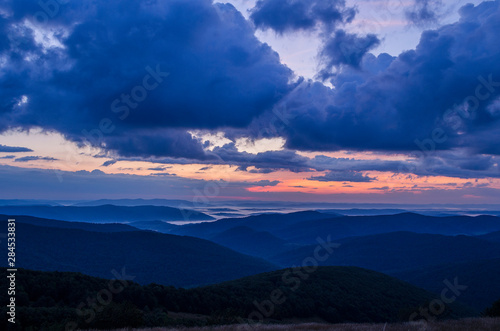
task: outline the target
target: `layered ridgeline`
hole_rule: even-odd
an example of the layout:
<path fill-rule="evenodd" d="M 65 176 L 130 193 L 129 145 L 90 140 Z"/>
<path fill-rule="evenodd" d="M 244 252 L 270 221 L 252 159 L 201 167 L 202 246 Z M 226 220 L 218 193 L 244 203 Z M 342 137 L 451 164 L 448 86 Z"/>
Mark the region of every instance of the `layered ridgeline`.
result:
<path fill-rule="evenodd" d="M 442 217 L 428 216 L 412 213 L 405 213 L 393 215 L 359 216 L 345 216 L 325 214 L 317 212 L 297 212 L 299 213 L 259 215 L 244 218 L 226 219 L 208 223 L 184 225 L 173 230 L 172 233 L 203 237 L 208 239 L 222 232 L 238 226 L 245 226 L 258 231 L 266 231 L 279 238 L 298 244 L 314 244 L 318 236 L 323 236 L 327 234 L 333 239 L 339 239 L 349 237 L 370 235 L 401 231 L 448 235 L 480 235 L 500 230 L 500 217 L 486 215 L 473 217 L 465 216 L 448 216 Z"/>
<path fill-rule="evenodd" d="M 312 320 L 331 322 L 387 322 L 415 320 L 425 318 L 419 312 L 428 308 L 435 296 L 428 292 L 394 278 L 373 271 L 351 267 L 320 267 L 316 269 L 291 269 L 269 272 L 215 285 L 190 289 L 180 289 L 153 284 L 144 287 L 132 282 L 130 275 L 124 274 L 117 275 L 118 279 L 109 280 L 87 276 L 78 273 L 46 272 L 20 270 L 17 275 L 18 290 L 17 295 L 17 330 L 51 329 L 58 330 L 68 329 L 144 327 L 176 325 L 207 325 L 237 323 L 304 321 Z M 448 304 L 431 318 L 441 319 L 471 316 L 475 313 L 461 304 Z M 0 282 L 5 289 L 7 280 L 3 277 Z M 1 292 L 0 299 L 5 302 L 6 293 Z"/>
<path fill-rule="evenodd" d="M 499 239 L 500 218 L 491 216 L 451 216 L 435 217 L 409 213 L 380 216 L 353 216 L 347 217 L 314 212 L 302 212 L 288 214 L 263 215 L 237 219 L 227 219 L 209 223 L 184 225 L 179 227 L 161 227 L 158 223 L 157 230 L 205 238 L 245 254 L 263 258 L 282 267 L 301 265 L 303 261 L 312 256 L 318 243 L 318 238 L 324 241 L 330 240 L 337 245 L 333 253 L 318 263 L 325 266 L 356 266 L 374 270 L 395 276 L 431 291 L 440 292 L 445 286 L 443 281 L 456 279 L 468 289 L 459 298 L 481 311 L 500 296 L 500 283 L 491 279 L 500 272 L 500 266 L 496 259 L 500 258 L 500 243 Z"/>
<path fill-rule="evenodd" d="M 163 206 L 152 206 L 148 205 L 140 206 L 122 206 L 110 205 L 88 206 L 52 206 L 46 205 L 16 206 L 0 206 L 0 213 L 10 215 L 23 215 L 69 221 L 98 222 L 125 222 L 161 220 L 166 221 L 202 221 L 213 220 L 214 218 L 206 214 L 193 210 Z"/>
<path fill-rule="evenodd" d="M 459 300 L 481 310 L 491 305 L 500 295 L 500 285 L 496 279 L 500 273 L 500 243 L 483 240 L 477 237 L 461 235 L 457 236 L 449 236 L 430 234 L 421 234 L 409 232 L 397 232 L 382 234 L 342 239 L 335 241 L 338 245 L 333 252 L 322 261 L 318 261 L 319 265 L 356 266 L 378 271 L 394 276 L 435 293 L 440 293 L 446 286 L 445 281 L 457 281 L 463 290 L 459 291 Z M 281 266 L 299 265 L 313 253 L 317 245 L 309 245 L 272 256 L 267 259 Z"/>
<path fill-rule="evenodd" d="M 161 284 L 190 287 L 218 282 L 281 268 L 300 265 L 314 254 L 319 241 L 335 243 L 332 253 L 317 262 L 321 266 L 357 266 L 389 274 L 436 293 L 440 293 L 445 286 L 444 281 L 457 282 L 468 289 L 460 292 L 459 300 L 481 311 L 500 296 L 500 284 L 492 278 L 499 274 L 500 244 L 497 239 L 500 226 L 500 218 L 487 216 L 432 217 L 408 213 L 386 216 L 346 217 L 316 212 L 301 212 L 288 214 L 270 214 L 198 224 L 178 226 L 161 221 L 138 221 L 125 224 L 99 224 L 57 221 L 16 215 L 24 242 L 19 245 L 20 266 L 37 270 L 76 271 L 100 277 L 110 277 L 111 270 L 124 267 L 142 283 L 156 282 Z M 152 229 L 156 232 L 140 231 L 136 228 Z"/>
<path fill-rule="evenodd" d="M 73 271 L 99 277 L 113 277 L 112 270 L 126 270 L 139 283 L 146 284 L 154 282 L 160 284 L 189 287 L 215 283 L 277 269 L 273 264 L 258 258 L 247 256 L 206 240 L 190 237 L 164 234 L 151 231 L 142 231 L 123 224 L 90 224 L 36 219 L 31 217 L 15 216 L 16 222 L 16 257 L 17 265 L 24 268 L 47 271 Z M 45 222 L 48 226 L 39 226 Z M 6 259 L 1 265 L 6 266 Z"/>

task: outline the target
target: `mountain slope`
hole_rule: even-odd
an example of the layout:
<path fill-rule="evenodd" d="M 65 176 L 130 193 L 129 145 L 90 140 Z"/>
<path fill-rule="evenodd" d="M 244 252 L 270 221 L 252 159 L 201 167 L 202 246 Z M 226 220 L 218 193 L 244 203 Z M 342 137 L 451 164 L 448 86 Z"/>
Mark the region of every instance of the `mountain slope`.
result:
<path fill-rule="evenodd" d="M 18 271 L 17 318 L 24 325 L 17 325 L 25 329 L 29 327 L 63 329 L 70 323 L 81 328 L 104 328 L 177 325 L 204 325 L 267 321 L 303 321 L 312 319 L 333 322 L 375 322 L 408 321 L 409 317 L 421 308 L 428 308 L 430 303 L 436 296 L 426 291 L 386 275 L 364 269 L 348 267 L 321 267 L 309 273 L 300 281 L 296 280 L 297 274 L 305 270 L 292 269 L 269 272 L 219 284 L 187 290 L 153 284 L 146 286 L 141 286 L 129 280 L 109 280 L 86 276 L 76 273 L 48 272 L 31 271 L 22 269 Z M 94 304 L 95 317 L 86 321 L 92 298 L 111 286 L 116 289 L 110 305 Z M 438 319 L 469 316 L 475 313 L 463 305 L 453 303 L 446 306 L 442 313 L 434 316 Z M 1 292 L 0 298 L 4 303 L 8 294 Z M 0 281 L 0 285 L 7 285 L 7 280 L 4 276 Z M 6 308 L 1 308 L 4 315 Z"/>
<path fill-rule="evenodd" d="M 197 224 L 188 224 L 180 227 L 174 231 L 175 234 L 188 235 L 203 238 L 210 238 L 217 234 L 238 226 L 245 226 L 258 231 L 267 231 L 273 234 L 280 231 L 281 229 L 289 227 L 301 222 L 323 219 L 332 219 L 332 214 L 324 214 L 313 211 L 305 211 L 286 214 L 265 214 L 240 218 L 232 218 L 219 220 L 214 222 L 210 222 Z"/>
<path fill-rule="evenodd" d="M 326 236 L 330 235 L 332 239 L 338 239 L 353 236 L 362 236 L 399 231 L 407 231 L 411 232 L 450 235 L 457 235 L 461 234 L 474 235 L 478 235 L 500 230 L 500 218 L 493 216 L 479 216 L 475 217 L 463 216 L 457 216 L 439 217 L 427 216 L 411 213 L 402 213 L 404 214 L 377 216 L 351 216 L 300 222 L 278 232 L 271 232 L 275 235 L 283 239 L 303 244 L 311 244 L 315 243 L 318 236 Z"/>
<path fill-rule="evenodd" d="M 452 263 L 478 259 L 500 257 L 500 244 L 490 242 L 467 236 L 449 236 L 430 234 L 421 234 L 409 232 L 394 232 L 382 234 L 350 238 L 334 241 L 339 244 L 325 261 L 318 262 L 322 265 L 349 265 L 361 267 L 386 273 L 398 272 L 407 269 L 417 269 L 445 263 Z M 289 266 L 301 264 L 303 260 L 312 255 L 317 245 L 310 245 L 272 257 L 271 261 L 282 266 Z"/>
<path fill-rule="evenodd" d="M 103 233 L 72 229 L 51 228 L 22 223 L 16 223 L 16 242 L 17 262 L 19 267 L 40 270 L 74 271 L 100 277 L 110 277 L 113 269 L 120 270 L 125 267 L 127 272 L 136 277 L 136 281 L 144 284 L 153 282 L 161 284 L 189 287 L 206 284 L 210 284 L 276 269 L 273 265 L 263 260 L 240 254 L 229 249 L 208 241 L 196 238 L 170 235 L 146 231 Z M 6 260 L 0 265 L 5 266 Z"/>
<path fill-rule="evenodd" d="M 115 223 L 101 224 L 97 223 L 77 222 L 71 222 L 35 217 L 30 216 L 6 215 L 0 215 L 0 220 L 15 219 L 17 223 L 23 223 L 46 227 L 58 228 L 67 229 L 77 229 L 89 231 L 100 232 L 114 232 L 133 231 L 137 231 L 137 228 L 126 224 Z"/>
<path fill-rule="evenodd" d="M 238 226 L 217 234 L 209 239 L 216 243 L 227 247 L 241 253 L 259 257 L 266 258 L 272 255 L 284 252 L 295 248 L 294 246 L 286 241 L 276 237 L 270 233 L 265 231 L 257 231 L 245 226 Z"/>
<path fill-rule="evenodd" d="M 179 226 L 162 221 L 138 221 L 136 222 L 132 222 L 127 224 L 138 229 L 155 231 L 163 233 L 170 233 Z"/>
<path fill-rule="evenodd" d="M 463 281 L 473 289 L 464 294 L 463 301 L 478 309 L 482 310 L 493 302 L 500 294 L 500 284 L 495 279 L 500 273 L 500 263 L 496 264 L 492 261 L 500 262 L 500 243 L 490 242 L 473 237 L 465 236 L 450 236 L 398 232 L 384 234 L 351 238 L 336 241 L 340 246 L 336 247 L 326 260 L 317 262 L 321 265 L 350 266 L 356 266 L 378 271 L 394 276 L 431 291 L 440 293 L 443 288 L 443 280 L 458 277 L 462 285 Z M 269 258 L 272 262 L 282 266 L 302 265 L 303 261 L 314 255 L 317 245 L 310 245 Z"/>
<path fill-rule="evenodd" d="M 163 206 L 181 208 L 188 208 L 188 206 L 193 206 L 193 202 L 185 200 L 156 199 L 99 199 L 101 200 L 96 200 L 81 202 L 74 203 L 73 206 L 99 206 L 104 205 L 127 206 L 142 206 L 146 205 L 151 206 Z"/>
<path fill-rule="evenodd" d="M 499 242 L 500 244 L 500 231 L 495 231 L 497 232 L 494 232 L 478 236 L 476 237 L 485 240 L 496 242 Z"/>
<path fill-rule="evenodd" d="M 198 224 L 188 224 L 175 229 L 172 233 L 198 237 L 208 239 L 222 232 L 238 226 L 245 226 L 257 231 L 266 231 L 279 238 L 291 243 L 303 245 L 315 244 L 318 237 L 337 239 L 355 236 L 362 236 L 399 231 L 407 231 L 411 232 L 450 235 L 466 234 L 471 235 L 478 235 L 500 230 L 500 218 L 493 216 L 478 216 L 474 217 L 462 216 L 435 217 L 411 213 L 405 213 L 393 215 L 359 216 L 334 216 L 317 212 L 308 211 L 286 214 L 270 214 L 232 219 L 224 219 L 213 222 Z"/>
<path fill-rule="evenodd" d="M 482 311 L 493 304 L 500 296 L 500 285 L 498 281 L 500 273 L 500 258 L 494 259 L 480 259 L 473 261 L 451 263 L 430 267 L 423 270 L 420 268 L 392 274 L 396 277 L 438 294 L 445 286 L 443 282 L 446 278 L 452 282 L 456 277 L 459 284 L 467 287 L 465 290 L 461 291 L 458 300 Z"/>
<path fill-rule="evenodd" d="M 124 206 L 103 205 L 99 206 L 78 207 L 74 206 L 0 206 L 0 213 L 11 215 L 24 215 L 69 221 L 104 222 L 119 222 L 123 223 L 127 222 L 160 220 L 169 221 L 184 221 L 186 215 L 189 215 L 189 220 L 212 220 L 212 217 L 202 213 L 190 210 L 183 210 L 175 208 L 162 206 Z"/>

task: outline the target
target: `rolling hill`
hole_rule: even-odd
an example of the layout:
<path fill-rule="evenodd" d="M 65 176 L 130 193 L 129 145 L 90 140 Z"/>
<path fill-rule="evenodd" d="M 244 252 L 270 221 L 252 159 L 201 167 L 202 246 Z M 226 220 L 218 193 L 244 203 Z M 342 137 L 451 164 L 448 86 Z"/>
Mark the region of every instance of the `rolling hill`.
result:
<path fill-rule="evenodd" d="M 479 216 L 475 217 L 463 216 L 434 217 L 411 213 L 402 213 L 404 214 L 377 216 L 357 216 L 337 217 L 330 219 L 322 219 L 297 223 L 293 226 L 274 234 L 283 239 L 303 244 L 313 244 L 318 236 L 325 236 L 330 235 L 332 239 L 339 239 L 354 236 L 362 236 L 386 233 L 388 232 L 405 231 L 419 233 L 439 234 L 446 235 L 458 235 L 462 234 L 471 235 L 478 235 L 500 230 L 500 218 L 493 216 Z"/>
<path fill-rule="evenodd" d="M 323 261 L 317 261 L 320 265 L 343 266 L 356 266 L 378 271 L 397 277 L 433 292 L 440 292 L 443 288 L 443 280 L 458 277 L 461 283 L 465 282 L 475 290 L 468 291 L 463 296 L 463 301 L 481 311 L 500 296 L 500 284 L 494 280 L 500 272 L 500 244 L 483 240 L 469 236 L 448 236 L 428 234 L 419 234 L 407 232 L 398 232 L 377 235 L 350 238 L 334 241 L 340 245 Z M 302 264 L 306 259 L 314 255 L 317 245 L 303 247 L 271 257 L 269 260 L 283 267 Z"/>
<path fill-rule="evenodd" d="M 132 222 L 127 224 L 138 229 L 155 231 L 163 233 L 171 233 L 172 231 L 178 227 L 178 225 L 171 224 L 164 221 L 138 221 L 136 222 Z"/>
<path fill-rule="evenodd" d="M 476 237 L 478 238 L 489 241 L 498 242 L 500 243 L 500 231 L 495 231 L 497 232 L 494 232 L 478 236 Z"/>
<path fill-rule="evenodd" d="M 241 253 L 264 258 L 268 258 L 273 255 L 291 250 L 298 246 L 291 244 L 286 241 L 276 237 L 267 231 L 258 231 L 245 226 L 237 226 L 217 234 L 209 239 L 212 241 Z"/>
<path fill-rule="evenodd" d="M 187 287 L 210 284 L 276 269 L 274 265 L 263 260 L 241 254 L 206 240 L 190 237 L 186 237 L 157 233 L 150 231 L 133 231 L 108 233 L 71 229 L 42 227 L 20 222 L 16 224 L 16 249 L 18 266 L 35 270 L 56 271 L 75 271 L 98 277 L 112 277 L 112 270 L 126 269 L 127 273 L 134 276 L 136 281 L 143 284 L 154 283 Z M 6 259 L 1 265 L 5 267 Z"/>
<path fill-rule="evenodd" d="M 190 289 L 180 289 L 154 284 L 141 286 L 131 281 L 109 280 L 87 276 L 78 273 L 33 271 L 21 269 L 18 273 L 17 316 L 19 330 L 27 330 L 31 325 L 38 329 L 43 328 L 64 329 L 69 325 L 82 328 L 105 328 L 148 327 L 171 325 L 208 325 L 240 323 L 302 321 L 311 320 L 333 322 L 379 322 L 406 321 L 422 307 L 427 307 L 436 296 L 426 291 L 394 278 L 369 270 L 350 267 L 320 267 L 298 281 L 298 275 L 305 270 L 292 269 L 269 272 L 209 286 Z M 446 306 L 443 312 L 434 316 L 438 319 L 464 317 L 474 315 L 473 311 L 462 305 L 453 303 Z M 110 303 L 104 305 L 95 300 L 103 290 L 111 287 L 116 289 Z M 6 293 L 1 292 L 0 299 L 6 301 Z M 7 279 L 2 277 L 0 284 L 6 285 Z M 5 315 L 5 306 L 2 311 Z"/>
<path fill-rule="evenodd" d="M 444 287 L 443 281 L 446 279 L 452 280 L 457 277 L 460 284 L 468 288 L 460 293 L 459 300 L 464 303 L 481 311 L 490 306 L 500 297 L 500 285 L 497 278 L 500 274 L 500 258 L 486 259 L 482 259 L 478 258 L 477 260 L 462 262 L 448 263 L 437 266 L 429 267 L 424 269 L 418 268 L 404 272 L 394 273 L 393 276 L 438 294 Z"/>
<path fill-rule="evenodd" d="M 490 242 L 468 236 L 449 236 L 430 234 L 423 234 L 408 232 L 394 232 L 382 234 L 350 238 L 334 241 L 339 245 L 325 261 L 320 261 L 320 265 L 349 265 L 361 267 L 387 273 L 398 272 L 407 269 L 419 269 L 435 265 L 475 260 L 479 259 L 500 257 L 500 244 Z M 269 259 L 275 263 L 284 267 L 301 264 L 303 260 L 312 255 L 317 245 L 311 245 L 280 254 Z"/>
<path fill-rule="evenodd" d="M 359 216 L 348 216 L 332 215 L 315 212 L 308 211 L 286 214 L 269 214 L 233 219 L 224 219 L 213 222 L 198 224 L 188 224 L 175 229 L 172 233 L 209 239 L 217 234 L 238 226 L 245 226 L 257 231 L 266 231 L 277 237 L 290 243 L 304 245 L 315 244 L 318 237 L 325 238 L 329 236 L 334 240 L 348 237 L 372 235 L 400 231 L 448 235 L 478 235 L 500 230 L 500 218 L 493 216 L 479 216 L 475 217 L 463 216 L 436 217 L 410 213 L 405 213 L 393 215 Z M 249 245 L 255 244 L 249 241 Z"/>
<path fill-rule="evenodd" d="M 238 226 L 245 226 L 257 231 L 266 231 L 273 234 L 278 233 L 283 229 L 293 226 L 297 223 L 308 222 L 314 220 L 331 219 L 333 215 L 320 213 L 313 211 L 306 211 L 302 212 L 299 212 L 284 214 L 275 213 L 271 214 L 266 214 L 251 216 L 243 218 L 231 218 L 223 219 L 213 222 L 194 224 L 187 224 L 175 229 L 174 234 L 187 235 L 204 238 L 210 238 L 217 234 Z"/>

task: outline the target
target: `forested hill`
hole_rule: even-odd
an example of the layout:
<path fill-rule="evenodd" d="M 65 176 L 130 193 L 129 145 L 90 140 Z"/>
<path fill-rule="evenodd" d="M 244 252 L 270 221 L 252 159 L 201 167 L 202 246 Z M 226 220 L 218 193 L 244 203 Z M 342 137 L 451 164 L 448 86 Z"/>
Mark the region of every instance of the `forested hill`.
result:
<path fill-rule="evenodd" d="M 178 325 L 203 325 L 245 322 L 304 321 L 312 318 L 329 322 L 375 322 L 408 321 L 412 315 L 414 319 L 423 318 L 417 313 L 420 307 L 426 308 L 437 296 L 404 282 L 377 272 L 354 267 L 320 267 L 316 270 L 298 269 L 289 269 L 270 272 L 210 286 L 190 289 L 175 288 L 153 284 L 142 286 L 131 281 L 127 272 L 120 271 L 112 281 L 88 276 L 77 273 L 32 271 L 20 269 L 17 275 L 17 321 L 16 326 L 18 330 L 63 330 L 69 325 L 81 328 L 115 328 Z M 456 303 L 445 306 L 445 311 L 433 317 L 438 319 L 469 316 L 475 313 L 469 309 Z M 0 293 L 0 300 L 5 303 L 7 299 L 5 291 Z M 2 288 L 6 288 L 7 280 L 4 276 L 0 281 Z"/>

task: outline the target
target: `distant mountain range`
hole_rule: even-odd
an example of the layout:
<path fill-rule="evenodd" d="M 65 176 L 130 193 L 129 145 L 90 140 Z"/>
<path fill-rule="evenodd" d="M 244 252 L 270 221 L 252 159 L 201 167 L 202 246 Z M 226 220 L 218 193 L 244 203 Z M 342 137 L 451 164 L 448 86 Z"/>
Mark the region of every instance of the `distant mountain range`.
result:
<path fill-rule="evenodd" d="M 296 244 L 308 245 L 316 243 L 316 238 L 329 236 L 332 240 L 355 236 L 361 236 L 401 231 L 420 233 L 451 235 L 480 235 L 500 230 L 500 218 L 493 216 L 454 216 L 442 217 L 428 216 L 412 213 L 405 213 L 393 215 L 361 216 L 346 216 L 331 214 L 325 214 L 313 211 L 306 211 L 287 214 L 268 214 L 232 219 L 225 219 L 214 222 L 184 225 L 173 229 L 171 233 L 207 238 L 207 239 L 217 234 L 238 226 L 245 226 L 257 231 L 266 231 L 277 237 Z"/>
<path fill-rule="evenodd" d="M 494 232 L 478 236 L 477 237 L 481 239 L 495 242 L 499 242 L 500 244 L 500 231 L 495 231 L 497 232 Z"/>
<path fill-rule="evenodd" d="M 87 201 L 74 203 L 71 205 L 80 207 L 84 206 L 88 207 L 89 206 L 116 205 L 114 206 L 163 206 L 190 209 L 194 206 L 192 201 L 184 200 L 157 199 L 156 199 L 102 199 L 98 200 Z"/>
<path fill-rule="evenodd" d="M 340 266 L 353 265 L 390 274 L 410 269 L 415 270 L 437 265 L 448 263 L 448 264 L 487 258 L 500 258 L 500 244 L 462 235 L 458 236 L 449 236 L 430 234 L 421 234 L 409 232 L 395 232 L 337 240 L 338 246 L 328 258 L 318 263 L 322 265 L 336 265 Z M 272 257 L 270 260 L 284 267 L 301 264 L 304 259 L 312 255 L 317 245 L 310 245 Z"/>
<path fill-rule="evenodd" d="M 431 291 L 439 292 L 444 279 L 464 279 L 471 290 L 460 299 L 480 311 L 500 297 L 500 284 L 491 280 L 492 274 L 497 275 L 500 252 L 500 218 L 491 216 L 459 216 L 437 217 L 408 213 L 380 216 L 346 216 L 309 211 L 285 214 L 267 214 L 195 224 L 176 225 L 156 220 L 142 220 L 121 224 L 99 224 L 58 221 L 25 216 L 16 216 L 19 234 L 19 256 L 22 267 L 38 270 L 76 271 L 100 277 L 108 277 L 110 270 L 125 267 L 143 284 L 150 282 L 187 287 L 214 283 L 283 267 L 300 266 L 313 255 L 320 241 L 333 243 L 331 254 L 316 262 L 322 266 L 355 266 L 389 274 Z M 9 215 L 0 215 L 5 221 Z M 70 207 L 75 208 L 100 208 L 96 207 Z"/>
<path fill-rule="evenodd" d="M 171 207 L 161 206 L 124 206 L 106 205 L 82 207 L 72 206 L 47 206 L 41 205 L 39 206 L 0 206 L 0 213 L 10 215 L 23 215 L 62 220 L 69 221 L 96 222 L 118 222 L 122 223 L 138 221 L 152 221 L 156 220 L 171 221 L 192 221 L 213 220 L 214 218 L 203 213 L 191 210 L 185 210 Z"/>
<path fill-rule="evenodd" d="M 106 227 L 110 225 L 95 224 L 93 229 L 82 229 L 63 227 L 48 227 L 29 224 L 20 219 L 16 223 L 16 247 L 18 266 L 25 268 L 46 271 L 73 271 L 99 277 L 110 277 L 112 269 L 119 270 L 124 268 L 141 284 L 157 283 L 161 284 L 188 287 L 210 284 L 277 269 L 277 267 L 263 260 L 245 255 L 203 239 L 157 233 L 150 231 L 130 231 L 105 233 L 98 227 Z M 1 266 L 6 266 L 6 260 L 1 262 Z"/>
<path fill-rule="evenodd" d="M 0 215 L 0 220 L 14 219 L 18 222 L 44 227 L 54 228 L 69 229 L 75 229 L 98 232 L 114 232 L 137 231 L 137 228 L 130 225 L 119 223 L 98 224 L 94 223 L 82 222 L 72 222 L 49 219 L 30 216 L 18 215 Z"/>
<path fill-rule="evenodd" d="M 320 265 L 333 266 L 337 265 L 362 267 L 401 277 L 406 280 L 434 291 L 438 287 L 443 286 L 443 279 L 457 277 L 461 279 L 461 273 L 442 275 L 430 271 L 463 262 L 463 271 L 467 270 L 466 264 L 481 260 L 500 258 L 500 244 L 499 240 L 500 218 L 489 216 L 479 216 L 475 217 L 463 216 L 436 217 L 409 213 L 379 216 L 344 216 L 323 214 L 316 212 L 299 212 L 299 213 L 264 215 L 235 219 L 227 219 L 209 223 L 185 225 L 168 229 L 170 233 L 202 237 L 218 243 L 242 253 L 264 258 L 273 263 L 285 267 L 301 265 L 304 260 L 313 255 L 319 238 L 325 241 L 329 239 L 339 245 L 327 259 L 319 262 Z M 463 299 L 480 310 L 489 305 L 500 296 L 500 284 L 490 282 L 488 278 L 495 266 L 487 263 L 469 267 L 475 274 L 477 291 L 470 291 Z M 479 233 L 489 233 L 481 235 L 473 236 Z M 416 277 L 405 277 L 412 274 Z"/>
<path fill-rule="evenodd" d="M 314 220 L 330 219 L 334 216 L 330 214 L 324 214 L 313 211 L 305 211 L 301 212 L 277 214 L 277 213 L 259 215 L 242 218 L 228 218 L 212 222 L 193 224 L 189 224 L 173 229 L 173 233 L 181 235 L 189 235 L 204 238 L 209 238 L 217 234 L 238 226 L 245 226 L 257 231 L 266 231 L 273 234 L 280 233 L 285 229 L 292 227 L 297 223 L 313 221 Z"/>

